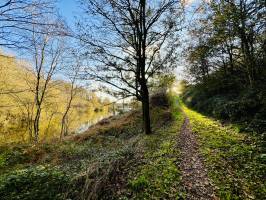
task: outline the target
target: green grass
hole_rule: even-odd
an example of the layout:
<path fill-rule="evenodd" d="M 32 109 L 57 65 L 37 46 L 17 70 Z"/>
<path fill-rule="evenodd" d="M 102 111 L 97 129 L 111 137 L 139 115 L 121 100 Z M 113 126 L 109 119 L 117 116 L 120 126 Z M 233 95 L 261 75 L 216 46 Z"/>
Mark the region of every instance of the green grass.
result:
<path fill-rule="evenodd" d="M 219 197 L 226 200 L 237 199 L 264 199 L 266 195 L 266 190 L 265 173 L 266 175 L 265 153 L 258 138 L 243 133 L 239 133 L 237 129 L 231 126 L 223 126 L 218 122 L 204 116 L 190 109 L 183 105 L 182 108 L 190 119 L 190 121 L 194 133 L 196 133 L 199 139 L 201 153 L 204 155 L 206 165 L 209 171 L 209 175 L 215 184 L 216 186 L 216 192 Z"/>
<path fill-rule="evenodd" d="M 142 141 L 143 151 L 143 156 L 144 164 L 138 166 L 137 170 L 132 172 L 130 177 L 132 177 L 129 181 L 131 195 L 130 199 L 179 199 L 182 195 L 180 188 L 180 172 L 178 167 L 179 149 L 178 151 L 177 140 L 179 131 L 183 122 L 183 116 L 180 111 L 176 104 L 177 100 L 176 98 L 170 97 L 171 103 L 170 101 L 171 106 L 170 110 L 173 115 L 173 121 L 166 126 L 160 129 L 154 134 L 149 136 L 145 136 L 144 140 Z"/>

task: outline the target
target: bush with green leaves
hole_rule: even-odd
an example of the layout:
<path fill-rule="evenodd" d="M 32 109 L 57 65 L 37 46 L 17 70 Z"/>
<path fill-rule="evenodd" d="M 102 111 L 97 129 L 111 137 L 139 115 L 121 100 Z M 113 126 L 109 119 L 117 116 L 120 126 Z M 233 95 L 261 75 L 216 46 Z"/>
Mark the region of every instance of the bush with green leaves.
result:
<path fill-rule="evenodd" d="M 266 116 L 265 112 L 266 108 L 266 85 L 259 82 L 254 88 L 244 86 L 243 83 L 234 76 L 224 77 L 218 72 L 211 74 L 209 78 L 199 83 L 192 85 L 187 86 L 182 96 L 182 100 L 190 107 L 198 111 L 215 118 L 228 121 L 234 122 L 239 124 L 247 130 L 252 131 L 259 133 L 266 132 Z"/>
<path fill-rule="evenodd" d="M 3 175 L 0 179 L 0 195 L 2 200 L 16 199 L 20 200 L 27 199 L 52 200 L 60 199 L 64 199 L 64 193 L 69 181 L 69 177 L 62 172 L 58 169 L 47 166 L 38 166 L 36 167 L 31 167 L 21 170 L 17 170 L 7 174 Z"/>

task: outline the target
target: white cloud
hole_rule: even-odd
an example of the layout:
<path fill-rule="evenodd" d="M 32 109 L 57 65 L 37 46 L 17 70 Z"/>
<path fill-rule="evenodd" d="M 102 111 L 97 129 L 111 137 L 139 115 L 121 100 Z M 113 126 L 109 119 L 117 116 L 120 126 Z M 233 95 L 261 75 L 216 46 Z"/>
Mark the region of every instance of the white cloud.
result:
<path fill-rule="evenodd" d="M 210 0 L 183 0 L 183 3 L 186 5 L 190 5 L 194 3 L 199 3 L 206 2 L 210 2 Z"/>
<path fill-rule="evenodd" d="M 192 4 L 195 0 L 184 0 L 184 2 L 187 6 L 188 5 Z"/>

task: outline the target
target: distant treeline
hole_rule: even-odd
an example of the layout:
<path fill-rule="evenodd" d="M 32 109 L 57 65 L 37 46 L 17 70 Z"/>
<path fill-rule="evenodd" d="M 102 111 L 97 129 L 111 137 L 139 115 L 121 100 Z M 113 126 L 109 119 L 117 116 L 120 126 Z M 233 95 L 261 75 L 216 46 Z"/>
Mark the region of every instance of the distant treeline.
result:
<path fill-rule="evenodd" d="M 266 65 L 265 54 L 266 50 L 265 25 L 265 3 L 262 1 L 247 1 L 243 0 L 231 1 L 233 0 L 226 1 L 218 0 L 201 6 L 200 11 L 195 22 L 195 26 L 191 26 L 190 32 L 192 44 L 188 48 L 187 60 L 190 62 L 187 67 L 187 71 L 191 78 L 194 84 L 187 87 L 183 97 L 184 101 L 190 106 L 205 113 L 223 120 L 228 120 L 240 123 L 246 128 L 261 133 L 266 131 Z"/>

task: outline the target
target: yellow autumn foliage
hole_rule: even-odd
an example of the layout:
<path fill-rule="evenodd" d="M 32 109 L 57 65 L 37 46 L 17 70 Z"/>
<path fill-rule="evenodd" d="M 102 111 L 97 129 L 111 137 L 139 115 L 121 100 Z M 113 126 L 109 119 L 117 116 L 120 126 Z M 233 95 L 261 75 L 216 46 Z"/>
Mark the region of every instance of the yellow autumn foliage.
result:
<path fill-rule="evenodd" d="M 28 142 L 30 137 L 29 130 L 27 124 L 32 114 L 32 110 L 34 103 L 34 95 L 35 77 L 34 72 L 29 64 L 16 58 L 0 54 L 0 144 L 14 142 Z M 49 85 L 42 108 L 42 113 L 40 123 L 40 141 L 49 140 L 55 138 L 59 138 L 62 117 L 67 105 L 70 94 L 71 85 L 65 81 L 61 80 L 52 80 Z M 73 100 L 71 109 L 68 114 L 69 130 L 70 134 L 76 132 L 80 126 L 96 119 L 109 115 L 108 106 L 102 106 L 108 103 L 107 99 L 103 101 L 93 92 L 88 92 L 86 89 L 79 87 Z"/>

